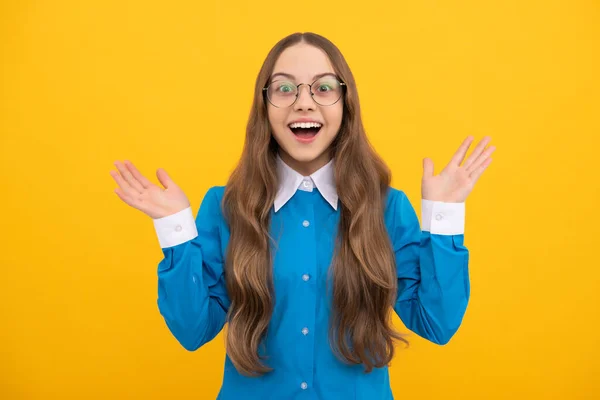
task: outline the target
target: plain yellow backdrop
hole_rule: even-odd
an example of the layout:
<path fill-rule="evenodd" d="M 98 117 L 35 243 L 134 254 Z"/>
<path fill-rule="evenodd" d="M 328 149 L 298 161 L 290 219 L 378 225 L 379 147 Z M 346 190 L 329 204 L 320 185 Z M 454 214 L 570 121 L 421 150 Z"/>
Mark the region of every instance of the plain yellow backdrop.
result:
<path fill-rule="evenodd" d="M 189 196 L 195 213 L 208 187 L 225 183 L 240 154 L 256 75 L 267 52 L 279 39 L 295 31 L 313 31 L 328 37 L 341 48 L 356 78 L 368 137 L 393 170 L 393 185 L 405 191 L 420 215 L 420 183 L 423 157 L 433 158 L 437 174 L 465 137 L 490 135 L 496 148 L 492 163 L 467 200 L 465 243 L 470 251 L 471 301 L 461 328 L 448 345 L 440 347 L 411 334 L 411 348 L 400 348 L 389 370 L 396 399 L 600 399 L 600 294 L 599 230 L 600 224 L 600 179 L 597 172 L 600 125 L 600 3 L 596 1 L 428 1 L 350 2 L 341 0 L 292 2 L 274 1 L 0 1 L 0 170 L 2 219 L 0 262 L 0 399 L 214 399 L 221 384 L 224 353 L 223 334 L 195 352 L 186 352 L 171 335 L 157 310 L 156 266 L 163 257 L 150 218 L 123 203 L 114 192 L 116 185 L 109 173 L 115 160 L 130 159 L 156 184 L 156 168 L 165 168 Z"/>

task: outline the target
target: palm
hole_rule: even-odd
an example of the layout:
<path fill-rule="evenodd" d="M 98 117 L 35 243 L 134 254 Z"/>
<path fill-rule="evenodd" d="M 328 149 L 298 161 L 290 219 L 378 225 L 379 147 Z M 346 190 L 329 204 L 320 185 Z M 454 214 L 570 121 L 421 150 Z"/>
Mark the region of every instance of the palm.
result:
<path fill-rule="evenodd" d="M 484 137 L 475 148 L 472 153 L 462 166 L 460 164 L 464 159 L 473 138 L 470 136 L 465 139 L 448 164 L 438 175 L 433 176 L 433 163 L 429 158 L 425 158 L 423 162 L 422 198 L 427 200 L 447 202 L 464 202 L 483 172 L 491 162 L 490 154 L 495 150 L 495 145 L 485 148 L 491 139 L 490 137 Z"/>
<path fill-rule="evenodd" d="M 120 186 L 114 192 L 127 204 L 143 212 L 154 219 L 161 218 L 178 212 L 190 206 L 190 203 L 185 194 L 181 189 L 169 176 L 162 168 L 157 170 L 157 176 L 159 180 L 165 187 L 164 189 L 152 183 L 138 171 L 138 169 L 130 162 L 126 160 L 124 164 L 118 161 L 114 162 L 119 172 L 111 171 L 111 175 Z"/>

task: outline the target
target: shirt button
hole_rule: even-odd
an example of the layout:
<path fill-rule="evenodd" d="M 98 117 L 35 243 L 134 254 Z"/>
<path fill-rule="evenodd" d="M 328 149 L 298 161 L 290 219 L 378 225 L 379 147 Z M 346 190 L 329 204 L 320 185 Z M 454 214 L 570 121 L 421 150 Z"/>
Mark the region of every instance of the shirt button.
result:
<path fill-rule="evenodd" d="M 301 388 L 304 390 L 307 389 L 308 386 L 306 382 L 302 382 L 301 384 Z"/>
<path fill-rule="evenodd" d="M 303 185 L 305 188 L 309 188 L 310 187 L 310 183 L 307 181 L 305 181 L 304 180 Z"/>
<path fill-rule="evenodd" d="M 182 230 L 182 226 L 181 225 L 177 225 L 175 228 L 176 231 L 178 232 Z"/>
<path fill-rule="evenodd" d="M 436 220 L 438 220 L 438 221 L 443 219 L 443 214 L 439 213 L 436 215 Z"/>
<path fill-rule="evenodd" d="M 304 220 L 303 222 L 303 226 L 306 227 L 308 227 L 310 224 L 308 220 Z"/>
<path fill-rule="evenodd" d="M 302 329 L 302 333 L 305 335 L 307 335 L 309 331 L 308 328 L 305 327 Z"/>
<path fill-rule="evenodd" d="M 304 274 L 302 277 L 302 278 L 304 281 L 308 281 L 310 278 L 311 277 L 307 274 Z"/>

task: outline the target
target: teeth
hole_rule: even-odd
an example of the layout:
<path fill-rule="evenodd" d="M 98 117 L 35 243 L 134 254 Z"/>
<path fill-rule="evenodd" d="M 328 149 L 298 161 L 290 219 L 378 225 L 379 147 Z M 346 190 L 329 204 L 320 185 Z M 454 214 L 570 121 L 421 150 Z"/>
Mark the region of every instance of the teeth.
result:
<path fill-rule="evenodd" d="M 292 128 L 319 128 L 323 125 L 317 122 L 297 122 L 289 125 L 291 129 Z"/>

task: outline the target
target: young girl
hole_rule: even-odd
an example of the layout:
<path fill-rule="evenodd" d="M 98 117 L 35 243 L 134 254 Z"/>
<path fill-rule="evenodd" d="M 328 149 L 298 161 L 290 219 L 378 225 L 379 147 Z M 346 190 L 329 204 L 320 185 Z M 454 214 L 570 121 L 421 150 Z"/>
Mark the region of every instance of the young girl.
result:
<path fill-rule="evenodd" d="M 491 160 L 492 146 L 486 148 L 490 138 L 484 138 L 461 167 L 473 137 L 467 137 L 443 171 L 434 177 L 432 160 L 424 158 L 422 188 L 422 227 L 404 191 L 390 187 L 390 171 L 370 146 L 363 127 L 354 77 L 338 48 L 324 37 L 310 33 L 295 33 L 279 41 L 269 53 L 258 75 L 242 156 L 226 185 L 209 188 L 194 219 L 188 198 L 162 168 L 156 174 L 164 189 L 152 184 L 128 161 L 114 163 L 120 172 L 110 171 L 119 186 L 115 191 L 122 201 L 152 217 L 164 256 L 158 267 L 158 307 L 169 329 L 185 349 L 192 351 L 213 339 L 228 321 L 224 378 L 218 399 L 393 399 L 387 367 L 394 356 L 394 340 L 409 342 L 391 326 L 390 306 L 410 330 L 439 345 L 447 343 L 460 326 L 469 300 L 468 249 L 463 245 L 465 199 Z"/>

